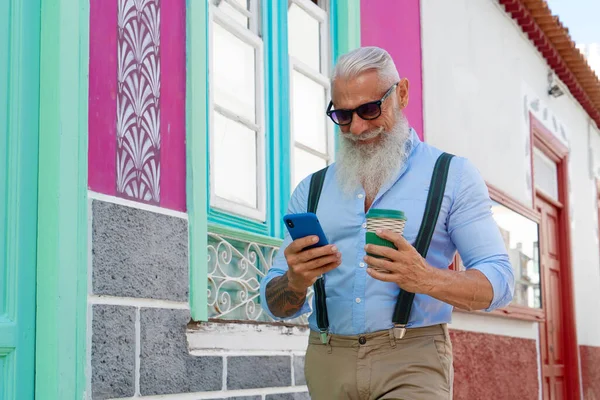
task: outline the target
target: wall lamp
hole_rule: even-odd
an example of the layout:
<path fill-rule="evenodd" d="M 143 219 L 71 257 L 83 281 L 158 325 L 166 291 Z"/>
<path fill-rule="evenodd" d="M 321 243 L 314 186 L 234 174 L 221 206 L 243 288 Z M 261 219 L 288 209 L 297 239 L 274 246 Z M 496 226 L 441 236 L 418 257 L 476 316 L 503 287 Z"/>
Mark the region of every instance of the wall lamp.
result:
<path fill-rule="evenodd" d="M 555 80 L 554 74 L 550 70 L 548 73 L 548 94 L 556 98 L 561 97 L 564 93 L 564 91 L 560 88 L 558 84 Z"/>

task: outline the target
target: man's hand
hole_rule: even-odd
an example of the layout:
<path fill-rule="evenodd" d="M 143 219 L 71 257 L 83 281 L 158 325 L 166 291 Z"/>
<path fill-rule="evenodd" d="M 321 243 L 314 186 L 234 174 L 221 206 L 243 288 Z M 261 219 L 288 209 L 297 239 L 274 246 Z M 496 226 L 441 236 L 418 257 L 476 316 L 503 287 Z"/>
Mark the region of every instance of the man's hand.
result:
<path fill-rule="evenodd" d="M 365 246 L 366 251 L 371 254 L 385 257 L 388 260 L 365 256 L 365 262 L 369 265 L 368 272 L 370 276 L 381 281 L 394 282 L 402 289 L 414 293 L 420 293 L 425 294 L 458 308 L 469 310 L 478 310 L 488 308 L 492 301 L 494 292 L 491 283 L 481 271 L 475 269 L 464 271 L 452 271 L 440 269 L 430 266 L 426 261 L 401 235 L 388 231 L 377 232 L 379 237 L 391 241 L 397 249 L 382 246 L 370 245 Z M 374 271 L 374 267 L 385 272 Z"/>
<path fill-rule="evenodd" d="M 414 293 L 426 293 L 430 291 L 433 285 L 436 269 L 428 265 L 421 255 L 417 252 L 415 248 L 406 241 L 403 236 L 386 230 L 376 232 L 378 236 L 391 242 L 395 245 L 396 249 L 382 246 L 368 244 L 364 247 L 368 253 L 384 257 L 382 259 L 366 255 L 364 259 L 369 266 L 367 271 L 371 277 L 382 281 L 391 282 L 395 282 L 401 289 Z M 381 270 L 381 272 L 375 270 L 374 268 Z"/>
<path fill-rule="evenodd" d="M 266 299 L 268 307 L 274 315 L 284 318 L 294 315 L 302 308 L 306 298 L 307 290 L 317 279 L 321 275 L 339 266 L 341 262 L 341 255 L 335 246 L 329 245 L 311 249 L 305 249 L 319 241 L 317 237 L 312 236 L 294 240 L 283 252 L 289 268 L 285 275 L 275 278 L 269 282 L 266 288 Z"/>
<path fill-rule="evenodd" d="M 314 236 L 310 236 L 295 240 L 285 249 L 284 254 L 289 268 L 287 273 L 289 282 L 290 289 L 300 292 L 304 291 L 313 284 L 319 276 L 337 267 L 341 264 L 341 254 L 334 245 L 329 245 L 306 250 L 306 248 L 318 242 L 318 237 Z"/>

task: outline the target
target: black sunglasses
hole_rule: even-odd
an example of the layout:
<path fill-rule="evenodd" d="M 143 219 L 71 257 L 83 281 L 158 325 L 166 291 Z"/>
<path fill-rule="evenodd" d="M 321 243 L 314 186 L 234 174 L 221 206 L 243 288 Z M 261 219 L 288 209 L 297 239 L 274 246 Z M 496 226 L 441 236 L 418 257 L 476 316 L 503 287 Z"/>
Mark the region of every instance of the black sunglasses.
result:
<path fill-rule="evenodd" d="M 330 100 L 326 113 L 332 120 L 336 124 L 342 126 L 349 125 L 352 121 L 354 112 L 356 112 L 358 116 L 364 120 L 372 120 L 378 118 L 381 114 L 381 105 L 392 92 L 394 88 L 399 84 L 395 83 L 385 94 L 380 100 L 375 101 L 363 104 L 353 109 L 341 109 L 331 110 L 333 104 Z"/>

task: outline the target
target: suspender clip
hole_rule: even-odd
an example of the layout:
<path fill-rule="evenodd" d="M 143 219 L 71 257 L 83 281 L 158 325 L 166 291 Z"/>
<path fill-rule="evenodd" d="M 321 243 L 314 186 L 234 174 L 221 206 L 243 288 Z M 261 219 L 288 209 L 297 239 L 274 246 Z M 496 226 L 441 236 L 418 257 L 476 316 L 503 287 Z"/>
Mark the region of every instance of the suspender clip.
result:
<path fill-rule="evenodd" d="M 404 324 L 396 324 L 393 329 L 394 331 L 394 337 L 397 339 L 401 339 L 405 336 L 406 332 L 406 325 Z"/>
<path fill-rule="evenodd" d="M 328 342 L 328 331 L 326 330 L 322 331 L 320 331 L 320 335 L 321 341 L 323 344 L 327 344 Z"/>

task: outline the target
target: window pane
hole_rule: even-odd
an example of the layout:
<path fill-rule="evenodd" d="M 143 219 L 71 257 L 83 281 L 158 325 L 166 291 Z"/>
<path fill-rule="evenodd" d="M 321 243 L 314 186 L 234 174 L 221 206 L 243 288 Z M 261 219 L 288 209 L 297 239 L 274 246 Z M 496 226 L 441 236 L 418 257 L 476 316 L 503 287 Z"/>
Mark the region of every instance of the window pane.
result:
<path fill-rule="evenodd" d="M 232 0 L 242 7 L 248 10 L 249 8 L 249 0 Z"/>
<path fill-rule="evenodd" d="M 325 88 L 299 72 L 293 70 L 292 83 L 292 89 L 293 131 L 295 140 L 320 152 L 327 153 L 326 119 L 325 92 Z"/>
<path fill-rule="evenodd" d="M 538 149 L 534 148 L 534 177 L 535 185 L 558 202 L 558 192 L 557 169 L 556 163 L 554 162 Z"/>
<path fill-rule="evenodd" d="M 215 194 L 222 198 L 257 209 L 257 137 L 256 132 L 237 122 L 233 121 L 214 111 L 214 124 L 212 139 L 214 143 L 212 148 L 215 152 L 210 156 L 214 157 L 212 176 L 214 183 Z"/>
<path fill-rule="evenodd" d="M 249 29 L 249 23 L 248 18 L 241 13 L 232 6 L 226 1 L 222 0 L 219 5 L 219 9 L 232 18 L 238 23 L 244 27 Z M 245 8 L 244 0 L 240 1 L 236 0 L 236 2 L 241 3 L 240 5 Z"/>
<path fill-rule="evenodd" d="M 323 168 L 327 165 L 326 160 L 320 158 L 316 156 L 298 148 L 295 148 L 294 151 L 294 189 L 300 182 L 300 181 L 312 173 L 317 171 Z"/>
<path fill-rule="evenodd" d="M 223 28 L 218 23 L 213 23 L 213 33 L 214 39 L 213 43 L 214 65 L 213 75 L 215 89 L 214 94 L 214 102 L 254 122 L 255 118 L 255 49 L 251 46 Z"/>
<path fill-rule="evenodd" d="M 289 7 L 288 17 L 289 54 L 311 67 L 320 72 L 320 26 L 319 21 L 314 18 L 297 5 L 293 3 Z"/>
<path fill-rule="evenodd" d="M 494 202 L 492 208 L 494 218 L 499 227 L 504 240 L 511 264 L 514 268 L 515 282 L 515 291 L 512 303 L 533 308 L 541 308 L 540 285 L 539 250 L 539 241 L 538 224 L 500 204 Z"/>

